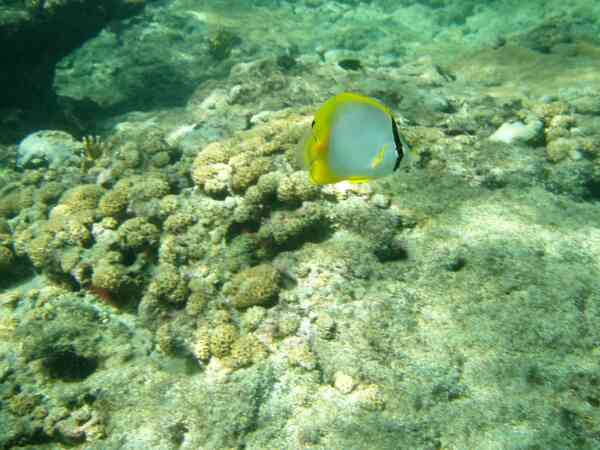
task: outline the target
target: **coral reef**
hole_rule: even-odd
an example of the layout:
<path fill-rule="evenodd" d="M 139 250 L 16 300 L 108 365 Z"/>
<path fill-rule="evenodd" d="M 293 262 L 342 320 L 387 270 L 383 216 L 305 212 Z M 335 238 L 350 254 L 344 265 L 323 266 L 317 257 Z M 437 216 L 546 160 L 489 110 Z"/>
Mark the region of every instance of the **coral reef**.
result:
<path fill-rule="evenodd" d="M 59 64 L 55 81 L 58 95 L 92 99 L 118 115 L 98 119 L 97 129 L 80 129 L 79 140 L 59 133 L 84 161 L 28 155 L 15 144 L 1 149 L 0 207 L 0 447 L 43 447 L 161 449 L 498 448 L 598 448 L 597 344 L 600 339 L 598 290 L 600 169 L 600 96 L 591 86 L 600 79 L 592 32 L 598 21 L 546 19 L 528 3 L 515 15 L 507 2 L 392 1 L 283 2 L 276 8 L 266 0 L 247 2 L 153 2 L 138 20 L 108 28 Z M 389 177 L 366 184 L 313 185 L 298 163 L 297 147 L 319 103 L 345 88 L 377 97 L 389 105 L 411 150 L 412 164 Z M 314 27 L 317 19 L 337 24 L 333 27 Z M 579 11 L 568 4 L 565 15 Z M 125 113 L 124 106 L 144 106 Z"/>

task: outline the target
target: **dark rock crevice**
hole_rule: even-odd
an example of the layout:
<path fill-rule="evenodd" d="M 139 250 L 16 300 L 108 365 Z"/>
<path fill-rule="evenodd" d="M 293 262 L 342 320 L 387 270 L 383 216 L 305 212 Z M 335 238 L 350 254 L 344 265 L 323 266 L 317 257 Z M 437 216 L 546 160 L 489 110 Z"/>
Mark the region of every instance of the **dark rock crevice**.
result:
<path fill-rule="evenodd" d="M 0 9 L 0 59 L 2 66 L 0 73 L 0 109 L 19 109 L 22 121 L 43 123 L 56 121 L 56 116 L 65 116 L 59 112 L 59 103 L 53 90 L 54 69 L 58 61 L 96 34 L 105 26 L 140 12 L 146 3 L 141 0 L 29 0 L 24 2 L 6 2 Z"/>

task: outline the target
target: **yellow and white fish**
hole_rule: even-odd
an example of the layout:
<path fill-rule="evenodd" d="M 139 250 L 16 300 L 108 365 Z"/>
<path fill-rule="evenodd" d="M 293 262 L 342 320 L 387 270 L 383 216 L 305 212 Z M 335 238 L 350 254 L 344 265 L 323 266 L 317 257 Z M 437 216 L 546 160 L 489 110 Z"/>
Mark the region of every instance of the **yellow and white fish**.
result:
<path fill-rule="evenodd" d="M 392 113 L 385 105 L 374 99 L 355 93 L 341 93 L 327 100 L 315 115 L 310 129 L 300 143 L 299 150 L 303 164 L 308 169 L 312 182 L 322 185 L 348 180 L 355 183 L 360 183 L 389 175 L 398 169 L 403 159 L 410 160 L 410 148 L 400 134 Z"/>

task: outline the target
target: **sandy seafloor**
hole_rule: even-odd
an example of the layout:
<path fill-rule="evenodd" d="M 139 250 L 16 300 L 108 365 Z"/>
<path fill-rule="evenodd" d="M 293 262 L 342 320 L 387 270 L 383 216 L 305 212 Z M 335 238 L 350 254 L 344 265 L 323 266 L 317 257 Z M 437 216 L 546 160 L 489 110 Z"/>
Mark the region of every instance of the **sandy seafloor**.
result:
<path fill-rule="evenodd" d="M 590 1 L 498 1 L 246 2 L 176 0 L 148 4 L 141 15 L 104 30 L 58 64 L 54 84 L 59 95 L 92 101 L 115 114 L 101 116 L 94 129 L 68 134 L 55 130 L 36 135 L 36 141 L 2 146 L 0 213 L 0 449 L 301 449 L 556 450 L 600 448 L 600 5 Z M 376 97 L 390 106 L 415 154 L 412 163 L 393 176 L 363 185 L 313 186 L 296 162 L 295 146 L 319 105 L 331 95 L 348 90 Z"/>

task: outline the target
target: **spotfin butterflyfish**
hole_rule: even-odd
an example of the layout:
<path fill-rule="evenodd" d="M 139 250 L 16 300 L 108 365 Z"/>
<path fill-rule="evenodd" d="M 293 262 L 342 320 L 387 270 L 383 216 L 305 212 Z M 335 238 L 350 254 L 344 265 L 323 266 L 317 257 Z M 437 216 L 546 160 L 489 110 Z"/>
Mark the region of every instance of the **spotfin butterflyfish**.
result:
<path fill-rule="evenodd" d="M 341 93 L 327 100 L 316 113 L 310 128 L 301 141 L 298 149 L 300 158 L 306 168 L 313 183 L 321 185 L 335 183 L 345 180 L 355 183 L 362 183 L 392 174 L 399 168 L 402 161 L 410 159 L 410 148 L 399 132 L 395 119 L 390 109 L 377 100 L 357 93 Z"/>

